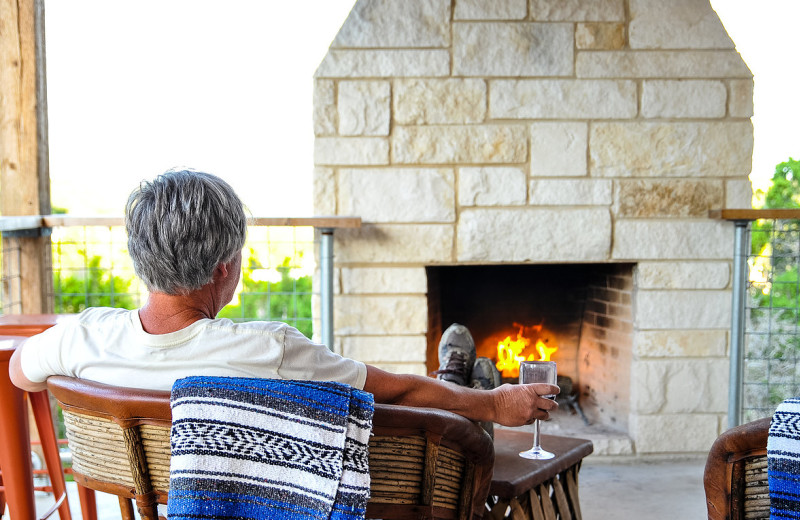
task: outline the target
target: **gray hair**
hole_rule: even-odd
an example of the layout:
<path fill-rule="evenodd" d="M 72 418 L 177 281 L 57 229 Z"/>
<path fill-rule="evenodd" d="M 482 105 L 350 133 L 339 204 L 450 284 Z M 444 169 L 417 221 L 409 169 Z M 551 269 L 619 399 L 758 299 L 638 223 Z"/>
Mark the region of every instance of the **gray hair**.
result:
<path fill-rule="evenodd" d="M 136 273 L 150 290 L 167 294 L 184 294 L 198 289 L 212 281 L 214 270 L 218 264 L 230 261 L 244 246 L 247 221 L 242 202 L 228 183 L 213 175 L 190 170 L 170 170 L 150 182 L 144 181 L 129 196 L 125 211 L 125 223 L 128 236 L 128 247 Z"/>

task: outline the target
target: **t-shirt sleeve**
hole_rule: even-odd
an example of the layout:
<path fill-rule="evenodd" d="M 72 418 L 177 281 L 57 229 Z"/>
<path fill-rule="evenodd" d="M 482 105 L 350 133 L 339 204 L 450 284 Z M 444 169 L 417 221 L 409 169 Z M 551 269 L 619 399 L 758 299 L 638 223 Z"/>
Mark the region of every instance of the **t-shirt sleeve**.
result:
<path fill-rule="evenodd" d="M 287 326 L 285 330 L 283 359 L 278 374 L 285 379 L 325 381 L 332 381 L 344 383 L 358 389 L 363 389 L 366 381 L 366 365 L 362 362 L 347 358 L 333 352 L 323 345 L 312 342 L 296 329 Z"/>
<path fill-rule="evenodd" d="M 29 337 L 21 347 L 20 363 L 23 374 L 29 380 L 33 382 L 42 382 L 52 375 L 61 375 L 74 376 L 65 367 L 63 361 L 68 354 L 64 351 L 66 343 L 63 339 L 74 325 L 74 321 L 70 321 L 58 324 L 35 336 Z"/>

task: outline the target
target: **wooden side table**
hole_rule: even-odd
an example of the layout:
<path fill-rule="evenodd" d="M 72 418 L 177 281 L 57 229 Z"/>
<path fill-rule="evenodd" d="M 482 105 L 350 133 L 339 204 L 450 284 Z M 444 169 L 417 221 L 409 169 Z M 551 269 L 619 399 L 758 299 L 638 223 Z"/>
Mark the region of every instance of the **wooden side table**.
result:
<path fill-rule="evenodd" d="M 578 474 L 582 459 L 592 453 L 593 445 L 589 440 L 555 436 L 542 435 L 541 445 L 548 451 L 555 453 L 555 458 L 542 461 L 523 459 L 517 454 L 531 447 L 533 440 L 533 433 L 495 429 L 495 458 L 494 473 L 487 502 L 488 511 L 486 517 L 492 520 L 510 519 L 517 520 L 582 520 L 578 492 Z"/>

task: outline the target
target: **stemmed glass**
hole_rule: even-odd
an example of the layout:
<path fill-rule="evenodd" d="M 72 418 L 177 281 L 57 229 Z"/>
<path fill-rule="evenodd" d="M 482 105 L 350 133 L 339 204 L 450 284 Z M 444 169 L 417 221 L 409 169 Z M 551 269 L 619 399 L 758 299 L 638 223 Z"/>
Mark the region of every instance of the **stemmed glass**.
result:
<path fill-rule="evenodd" d="M 519 380 L 520 384 L 541 383 L 546 383 L 554 385 L 557 383 L 557 374 L 556 363 L 551 361 L 526 361 L 521 363 L 520 368 L 520 376 Z M 554 454 L 543 450 L 540 445 L 540 422 L 537 418 L 534 423 L 534 432 L 533 447 L 526 451 L 520 452 L 520 456 L 524 458 L 538 460 L 544 460 L 553 458 Z M 546 395 L 545 398 L 554 399 L 556 395 Z"/>

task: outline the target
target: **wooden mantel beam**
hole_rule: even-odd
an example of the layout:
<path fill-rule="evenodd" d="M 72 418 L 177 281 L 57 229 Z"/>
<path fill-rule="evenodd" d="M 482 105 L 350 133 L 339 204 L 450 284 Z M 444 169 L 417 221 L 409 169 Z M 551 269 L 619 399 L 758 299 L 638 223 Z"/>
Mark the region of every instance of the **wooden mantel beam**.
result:
<path fill-rule="evenodd" d="M 44 56 L 44 0 L 0 0 L 0 213 L 5 216 L 22 216 L 46 214 L 50 212 L 49 179 L 47 145 L 47 119 Z M 49 296 L 52 292 L 50 276 L 50 237 L 11 237 L 3 236 L 3 247 L 5 254 L 3 265 L 5 283 L 3 287 L 4 304 L 10 301 L 18 302 L 13 308 L 5 308 L 6 312 L 37 313 L 50 312 Z M 20 294 L 9 294 L 9 280 L 18 280 Z M 19 250 L 18 263 L 15 252 Z"/>

